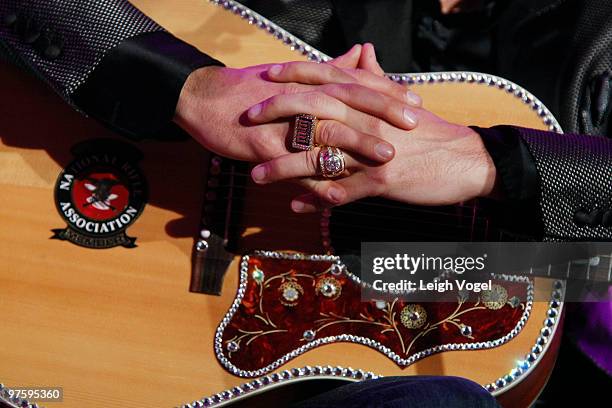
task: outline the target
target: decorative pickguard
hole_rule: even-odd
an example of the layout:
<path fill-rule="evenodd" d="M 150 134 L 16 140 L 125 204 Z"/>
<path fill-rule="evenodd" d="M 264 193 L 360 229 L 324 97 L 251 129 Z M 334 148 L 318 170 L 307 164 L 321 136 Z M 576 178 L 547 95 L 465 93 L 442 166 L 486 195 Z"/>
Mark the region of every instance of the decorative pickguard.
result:
<path fill-rule="evenodd" d="M 233 305 L 217 329 L 215 341 L 215 352 L 221 363 L 234 374 L 247 377 L 259 376 L 277 368 L 291 359 L 315 347 L 336 342 L 359 343 L 376 349 L 402 367 L 434 353 L 450 350 L 465 350 L 491 348 L 503 344 L 520 332 L 529 315 L 533 293 L 532 283 L 527 278 L 510 276 L 497 277 L 491 290 L 476 293 L 462 292 L 457 294 L 457 301 L 440 303 L 412 303 L 392 297 L 387 300 L 362 301 L 363 283 L 355 276 L 349 273 L 336 257 L 268 252 L 260 252 L 254 255 L 242 257 L 239 289 Z"/>

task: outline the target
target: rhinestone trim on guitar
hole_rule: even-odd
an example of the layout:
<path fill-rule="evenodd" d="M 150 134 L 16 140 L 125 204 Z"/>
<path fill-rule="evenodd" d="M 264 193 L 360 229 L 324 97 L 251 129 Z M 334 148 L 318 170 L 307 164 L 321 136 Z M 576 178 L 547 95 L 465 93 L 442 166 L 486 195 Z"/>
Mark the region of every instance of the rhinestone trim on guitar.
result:
<path fill-rule="evenodd" d="M 325 378 L 341 378 L 351 381 L 360 381 L 382 377 L 364 370 L 338 366 L 308 366 L 299 368 L 293 368 L 276 373 L 270 374 L 235 387 L 181 406 L 185 408 L 218 407 L 245 395 L 254 394 L 264 389 L 278 384 L 308 377 Z M 495 396 L 512 387 L 531 372 L 536 366 L 549 347 L 550 341 L 554 336 L 558 326 L 558 321 L 562 313 L 565 288 L 562 281 L 556 281 L 553 286 L 551 298 L 541 332 L 530 352 L 526 354 L 523 360 L 517 362 L 516 366 L 510 370 L 508 374 L 490 383 L 482 386 Z M 334 257 L 326 255 L 313 255 L 319 260 L 329 260 Z M 283 256 L 289 254 L 269 253 L 270 255 Z M 296 254 L 290 255 L 300 257 L 304 255 Z"/>
<path fill-rule="evenodd" d="M 562 133 L 561 126 L 548 109 L 533 95 L 521 87 L 511 82 L 493 75 L 463 72 L 419 74 L 390 74 L 390 78 L 397 82 L 417 85 L 444 82 L 463 82 L 497 87 L 505 90 L 520 99 L 539 115 L 542 121 L 551 131 Z M 374 374 L 342 367 L 324 367 L 318 366 L 314 368 L 310 367 L 296 368 L 284 371 L 279 374 L 275 373 L 198 401 L 183 406 L 188 407 L 199 407 L 218 406 L 238 396 L 255 391 L 268 385 L 306 376 L 336 376 L 358 381 L 362 379 L 377 378 Z M 520 378 L 530 372 L 548 346 L 548 341 L 557 329 L 557 320 L 562 311 L 563 283 L 558 280 L 547 314 L 541 334 L 531 352 L 506 376 L 486 385 L 485 388 L 494 394 L 498 393 L 510 387 Z M 330 57 L 316 50 L 260 15 L 232 0 L 208 0 L 240 16 L 249 22 L 265 30 L 291 48 L 305 55 L 312 60 L 320 62 L 328 61 Z M 328 255 L 315 255 L 315 257 L 331 257 Z M 244 292 L 245 285 L 238 288 Z"/>
<path fill-rule="evenodd" d="M 508 80 L 493 75 L 473 72 L 442 72 L 438 73 L 397 73 L 387 74 L 388 77 L 397 82 L 412 85 L 421 85 L 448 82 L 456 82 L 495 87 L 504 90 L 519 99 L 535 111 L 550 131 L 562 133 L 562 128 L 550 111 L 538 98 L 520 86 Z M 264 17 L 234 0 L 207 0 L 212 3 L 224 8 L 246 20 L 250 24 L 254 25 L 267 32 L 282 43 L 313 61 L 320 62 L 327 62 L 332 58 L 311 46 Z"/>
<path fill-rule="evenodd" d="M 516 336 L 522 329 L 529 318 L 533 302 L 533 284 L 528 277 L 509 275 L 494 276 L 494 278 L 512 282 L 520 282 L 528 284 L 524 312 L 515 327 L 508 333 L 500 338 L 494 340 L 471 343 L 452 343 L 435 346 L 415 353 L 406 358 L 404 358 L 380 342 L 365 337 L 348 334 L 334 335 L 315 339 L 298 347 L 264 367 L 254 370 L 244 370 L 234 365 L 226 356 L 226 350 L 223 343 L 223 335 L 226 328 L 240 307 L 246 291 L 248 278 L 249 263 L 250 255 L 242 258 L 240 266 L 240 273 L 238 290 L 233 303 L 216 330 L 214 343 L 215 353 L 220 363 L 232 374 L 242 377 L 258 377 L 266 374 L 278 368 L 298 356 L 316 347 L 337 342 L 347 342 L 365 345 L 380 352 L 400 366 L 408 366 L 425 357 L 440 352 L 458 350 L 475 350 L 496 347 L 506 343 Z M 350 273 L 341 263 L 338 257 L 329 255 L 311 255 L 270 251 L 256 251 L 254 255 L 260 257 L 284 260 L 309 261 L 326 261 L 339 266 L 341 271 L 355 283 L 363 287 L 368 286 L 357 277 Z"/>

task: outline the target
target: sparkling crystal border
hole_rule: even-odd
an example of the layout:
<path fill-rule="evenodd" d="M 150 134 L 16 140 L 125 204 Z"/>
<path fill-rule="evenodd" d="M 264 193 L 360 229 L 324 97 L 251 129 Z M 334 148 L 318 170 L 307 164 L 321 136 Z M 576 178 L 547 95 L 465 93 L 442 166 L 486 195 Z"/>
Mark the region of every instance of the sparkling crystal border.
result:
<path fill-rule="evenodd" d="M 396 73 L 387 75 L 394 81 L 411 85 L 419 85 L 448 82 L 455 82 L 484 85 L 498 88 L 505 91 L 519 99 L 537 113 L 540 118 L 550 131 L 562 133 L 562 129 L 559 123 L 546 106 L 532 94 L 520 86 L 508 80 L 493 75 L 474 72 L 442 72 L 438 73 Z M 261 15 L 234 0 L 207 0 L 239 16 L 249 23 L 265 31 L 290 48 L 304 55 L 310 60 L 318 62 L 330 61 L 331 57 L 316 49 Z"/>
<path fill-rule="evenodd" d="M 247 286 L 248 274 L 248 262 L 250 258 L 247 254 L 242 258 L 240 266 L 240 278 L 237 293 L 233 303 L 216 330 L 214 344 L 215 354 L 220 363 L 232 374 L 241 377 L 259 377 L 265 375 L 298 356 L 318 346 L 338 342 L 347 342 L 361 344 L 377 350 L 399 365 L 406 367 L 427 356 L 444 351 L 463 350 L 476 350 L 497 347 L 507 342 L 516 336 L 522 329 L 528 320 L 533 305 L 533 284 L 528 277 L 509 275 L 496 275 L 495 278 L 513 282 L 523 282 L 528 284 L 525 309 L 519 321 L 513 329 L 503 337 L 489 341 L 473 343 L 452 343 L 436 346 L 416 353 L 407 358 L 403 358 L 390 349 L 379 342 L 365 337 L 345 334 L 323 337 L 311 341 L 286 354 L 265 367 L 257 370 L 242 370 L 235 366 L 225 355 L 225 351 L 222 345 L 223 332 L 239 308 Z M 339 269 L 358 285 L 365 286 L 359 278 L 347 270 L 336 255 L 311 255 L 270 251 L 256 251 L 255 255 L 267 258 L 289 260 L 326 261 L 340 265 Z"/>
<path fill-rule="evenodd" d="M 280 27 L 271 21 L 245 6 L 233 0 L 208 0 L 208 1 L 225 9 L 239 16 L 248 22 L 249 24 L 254 25 L 267 32 L 278 40 L 282 42 L 293 50 L 302 54 L 310 60 L 318 62 L 323 62 L 331 60 L 331 57 L 319 51 Z"/>
<path fill-rule="evenodd" d="M 550 345 L 550 340 L 554 338 L 556 332 L 559 326 L 558 323 L 561 316 L 564 304 L 563 300 L 565 296 L 565 282 L 561 280 L 556 280 L 553 284 L 553 290 L 551 294 L 551 298 L 542 327 L 540 334 L 536 340 L 535 344 L 525 356 L 523 360 L 518 361 L 515 367 L 507 374 L 490 383 L 483 386 L 495 396 L 510 389 L 520 382 L 519 379 L 529 373 L 539 364 L 541 356 L 545 354 Z"/>
<path fill-rule="evenodd" d="M 379 378 L 380 376 L 360 369 L 338 366 L 307 366 L 300 368 L 294 368 L 277 373 L 270 374 L 219 393 L 182 406 L 186 408 L 220 406 L 243 395 L 253 393 L 269 386 L 293 380 L 311 377 L 323 378 L 328 377 L 342 378 L 351 381 L 359 381 L 369 379 Z M 562 281 L 555 281 L 550 303 L 540 334 L 535 344 L 530 351 L 508 374 L 483 387 L 493 394 L 497 395 L 511 388 L 536 367 L 542 355 L 546 352 L 558 326 L 558 319 L 561 315 L 565 288 Z M 255 255 L 280 259 L 306 260 L 334 262 L 340 264 L 339 258 L 332 255 L 309 255 L 268 251 L 257 251 Z M 215 353 L 219 359 L 219 352 L 223 353 L 221 336 L 224 328 L 228 323 L 240 304 L 240 299 L 237 297 L 218 328 L 215 337 Z M 240 279 L 237 296 L 243 296 L 246 289 L 246 284 L 249 256 L 244 256 L 241 262 Z M 530 281 L 528 294 L 529 298 L 525 313 L 514 330 L 525 325 L 532 306 L 533 296 L 533 286 Z M 455 349 L 436 346 L 437 352 L 448 350 L 462 350 L 461 345 L 454 345 Z M 499 278 L 520 281 L 529 278 L 503 275 Z M 362 284 L 358 277 L 343 270 L 356 282 Z M 233 366 L 232 374 L 240 375 L 240 370 Z M 347 336 L 345 341 L 351 341 Z M 330 336 L 339 338 L 342 336 Z M 463 348 L 467 350 L 473 348 Z"/>
<path fill-rule="evenodd" d="M 359 381 L 380 378 L 377 374 L 359 369 L 346 368 L 339 366 L 307 366 L 300 368 L 294 368 L 278 373 L 274 373 L 241 385 L 181 406 L 186 408 L 218 407 L 246 394 L 254 394 L 259 390 L 296 379 L 319 378 L 341 378 L 351 381 Z M 493 394 L 497 395 L 511 388 L 518 383 L 521 377 L 528 375 L 538 364 L 542 355 L 546 352 L 558 327 L 558 320 L 562 313 L 565 288 L 562 281 L 556 281 L 555 283 L 541 333 L 532 349 L 525 357 L 524 361 L 519 361 L 514 369 L 508 374 L 483 387 Z M 7 387 L 0 383 L 0 400 L 14 408 L 38 408 L 38 404 L 31 404 L 26 400 L 17 398 L 9 399 Z M 330 261 L 332 256 L 326 255 L 313 255 L 318 260 Z"/>
<path fill-rule="evenodd" d="M 481 85 L 497 88 L 503 90 L 517 98 L 530 107 L 538 115 L 550 132 L 563 133 L 562 129 L 559 123 L 546 106 L 537 98 L 532 94 L 520 86 L 506 79 L 498 77 L 494 75 L 475 72 L 439 72 L 437 73 L 405 74 L 389 74 L 388 76 L 394 81 L 411 85 L 420 85 L 449 82 L 450 83 L 465 83 Z"/>
<path fill-rule="evenodd" d="M 412 74 L 390 74 L 389 77 L 396 82 L 416 85 L 446 82 L 461 82 L 494 86 L 505 90 L 521 100 L 535 111 L 549 129 L 558 133 L 563 133 L 560 125 L 546 106 L 533 95 L 520 86 L 512 82 L 494 75 L 471 72 L 446 72 L 444 73 Z M 319 51 L 262 16 L 237 2 L 232 0 L 207 0 L 240 16 L 248 22 L 266 31 L 292 49 L 305 55 L 308 59 L 319 62 L 326 62 L 332 58 Z M 547 346 L 548 339 L 552 337 L 557 326 L 556 319 L 560 314 L 563 305 L 561 301 L 552 300 L 548 313 L 554 312 L 554 316 L 547 318 L 542 333 L 531 352 L 526 358 L 525 363 L 529 363 L 527 370 L 522 370 L 518 365 L 516 369 L 516 375 L 508 374 L 507 378 L 502 378 L 484 387 L 495 394 L 508 387 L 519 377 L 536 365 L 539 357 Z M 321 370 L 330 370 L 334 373 L 322 375 L 340 376 L 357 380 L 379 377 L 367 372 L 340 367 L 317 367 Z M 0 401 L 14 408 L 38 408 L 38 404 L 30 404 L 27 400 L 19 399 L 11 400 L 8 396 L 8 388 L 0 383 Z M 184 407 L 199 407 L 210 406 L 213 401 L 212 397 L 184 405 Z M 281 373 L 289 373 L 289 377 L 294 378 L 292 371 L 298 370 L 302 377 L 306 375 L 316 375 L 312 368 L 306 367 Z M 241 388 L 236 387 L 232 390 L 225 391 L 215 396 L 221 401 L 232 397 L 232 391 Z M 552 319 L 552 329 L 545 325 Z M 357 378 L 355 373 L 360 373 L 364 378 Z M 220 395 L 228 395 L 228 398 L 219 399 Z M 247 388 L 250 383 L 246 383 L 242 386 Z M 307 368 L 313 372 L 306 373 Z M 529 359 L 534 359 L 530 364 Z M 204 403 L 210 401 L 208 405 Z"/>
<path fill-rule="evenodd" d="M 307 366 L 299 368 L 295 368 L 272 374 L 266 376 L 221 392 L 188 404 L 181 405 L 182 408 L 188 408 L 217 407 L 222 406 L 246 394 L 253 395 L 261 391 L 269 389 L 281 384 L 297 380 L 318 379 L 343 379 L 352 382 L 375 379 L 381 377 L 370 372 L 358 369 L 353 369 L 349 367 L 333 366 Z"/>

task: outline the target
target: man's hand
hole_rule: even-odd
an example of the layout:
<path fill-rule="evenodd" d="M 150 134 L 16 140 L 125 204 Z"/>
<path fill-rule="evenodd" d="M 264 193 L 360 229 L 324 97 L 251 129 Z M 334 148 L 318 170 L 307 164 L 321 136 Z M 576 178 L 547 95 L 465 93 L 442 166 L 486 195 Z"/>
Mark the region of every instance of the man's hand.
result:
<path fill-rule="evenodd" d="M 311 212 L 327 207 L 341 205 L 369 196 L 381 196 L 392 200 L 419 205 L 442 205 L 453 204 L 479 197 L 492 195 L 496 179 L 496 169 L 478 134 L 467 127 L 448 123 L 426 110 L 419 110 L 419 126 L 410 132 L 390 127 L 384 138 L 395 146 L 396 154 L 394 159 L 384 164 L 372 163 L 345 151 L 347 172 L 344 177 L 334 180 L 318 179 L 318 149 L 308 152 L 288 154 L 253 168 L 252 177 L 256 183 L 263 184 L 289 179 L 311 177 L 309 185 L 313 192 L 295 199 L 291 204 L 295 212 Z M 275 115 L 264 111 L 260 116 L 266 120 L 275 120 Z"/>
<path fill-rule="evenodd" d="M 296 212 L 310 212 L 326 207 L 340 205 L 369 196 L 382 196 L 393 200 L 422 205 L 441 205 L 452 204 L 478 197 L 491 196 L 495 190 L 497 176 L 495 167 L 479 135 L 467 127 L 449 123 L 427 111 L 418 108 L 419 126 L 410 132 L 387 123 L 382 124 L 379 134 L 396 147 L 396 157 L 385 164 L 375 163 L 345 151 L 347 171 L 343 178 L 332 180 L 320 179 L 318 172 L 318 149 L 308 152 L 288 154 L 255 167 L 252 172 L 253 181 L 261 184 L 290 179 L 298 179 L 313 192 L 293 200 L 292 207 Z M 309 107 L 309 101 L 301 94 L 277 96 L 272 100 L 290 101 L 290 103 L 264 103 L 249 110 L 249 118 L 256 123 L 267 123 L 286 117 Z M 270 76 L 277 81 L 317 83 L 320 71 L 309 71 L 292 65 Z M 347 104 L 357 109 L 366 109 L 359 100 L 348 100 Z M 331 108 L 325 112 L 332 117 L 342 118 L 342 114 Z M 354 121 L 351 126 L 358 129 L 362 124 Z M 370 101 L 370 106 L 375 106 L 377 101 Z"/>
<path fill-rule="evenodd" d="M 300 113 L 310 113 L 320 117 L 316 143 L 335 145 L 377 162 L 385 162 L 393 158 L 394 150 L 392 145 L 381 139 L 380 131 L 390 122 L 403 129 L 413 129 L 416 125 L 416 118 L 412 110 L 415 105 L 420 105 L 420 99 L 405 88 L 381 76 L 354 67 L 372 62 L 367 53 L 362 62 L 362 46 L 356 46 L 332 64 L 320 64 L 309 62 L 299 62 L 282 65 L 263 65 L 239 69 L 212 67 L 202 68 L 191 74 L 182 90 L 174 120 L 204 146 L 221 155 L 236 159 L 259 162 L 271 159 L 288 153 L 287 142 L 291 127 L 292 114 L 282 120 L 253 125 L 245 113 L 248 108 L 276 96 L 283 104 L 294 95 L 301 94 L 308 102 Z M 302 84 L 269 80 L 279 67 L 284 74 L 297 70 L 306 72 L 310 79 L 305 77 Z M 325 109 L 333 109 L 343 112 L 343 121 L 326 119 Z M 362 101 L 363 112 L 348 105 L 349 101 Z M 368 108 L 367 101 L 385 101 Z M 352 127 L 349 122 L 360 124 Z"/>
<path fill-rule="evenodd" d="M 467 12 L 479 9 L 483 7 L 483 0 L 439 0 L 442 14 L 451 14 L 456 13 Z"/>

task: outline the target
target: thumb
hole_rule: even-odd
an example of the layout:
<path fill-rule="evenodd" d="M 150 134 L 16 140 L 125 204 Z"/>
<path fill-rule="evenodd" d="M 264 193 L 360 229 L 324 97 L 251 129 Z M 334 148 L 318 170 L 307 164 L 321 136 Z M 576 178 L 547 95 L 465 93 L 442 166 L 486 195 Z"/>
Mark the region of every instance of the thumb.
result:
<path fill-rule="evenodd" d="M 360 56 L 358 68 L 360 68 L 380 76 L 384 76 L 384 71 L 378 62 L 377 59 L 374 47 L 371 43 L 367 43 L 363 45 L 361 54 Z"/>
<path fill-rule="evenodd" d="M 362 50 L 362 46 L 360 44 L 356 44 L 346 53 L 330 61 L 330 65 L 331 64 L 339 68 L 346 68 L 353 69 L 357 68 L 360 58 Z"/>

